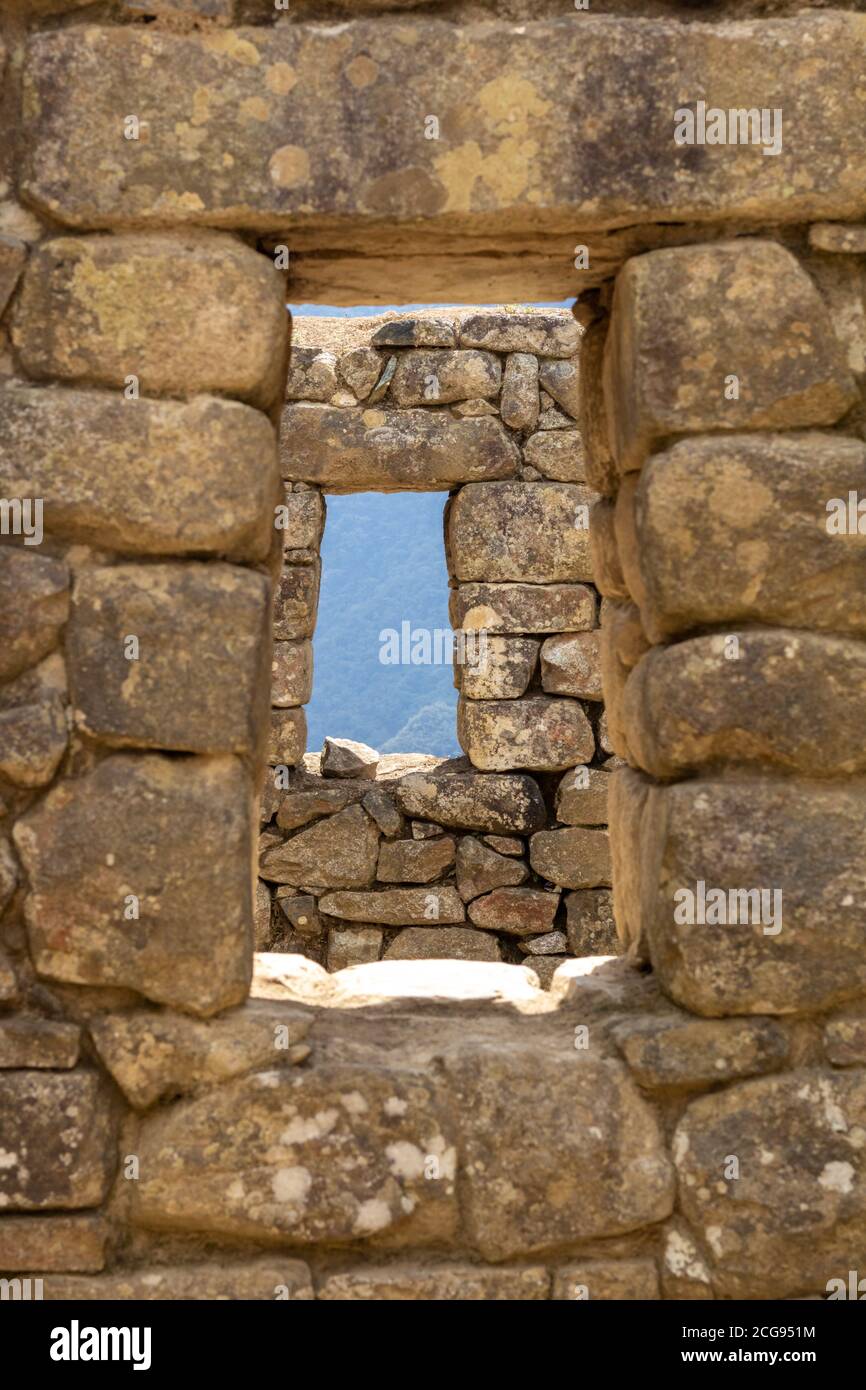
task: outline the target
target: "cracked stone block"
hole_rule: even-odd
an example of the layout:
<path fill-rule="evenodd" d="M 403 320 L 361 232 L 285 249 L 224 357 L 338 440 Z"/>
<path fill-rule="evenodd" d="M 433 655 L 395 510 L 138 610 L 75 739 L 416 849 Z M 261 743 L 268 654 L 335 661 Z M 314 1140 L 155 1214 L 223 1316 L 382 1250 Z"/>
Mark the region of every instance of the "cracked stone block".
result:
<path fill-rule="evenodd" d="M 70 1071 L 17 1070 L 0 1072 L 0 1153 L 4 1154 L 0 1171 L 0 1205 L 6 1210 L 73 1209 L 99 1206 L 107 1194 L 116 1164 L 114 1114 L 108 1088 L 98 1072 L 82 1068 Z"/>

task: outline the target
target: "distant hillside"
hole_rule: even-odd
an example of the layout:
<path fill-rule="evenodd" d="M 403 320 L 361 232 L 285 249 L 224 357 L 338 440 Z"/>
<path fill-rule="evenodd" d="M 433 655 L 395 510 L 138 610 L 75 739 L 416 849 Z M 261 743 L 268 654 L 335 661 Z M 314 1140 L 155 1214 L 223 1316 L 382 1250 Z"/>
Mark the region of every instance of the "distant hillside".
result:
<path fill-rule="evenodd" d="M 460 753 L 456 737 L 456 697 L 450 665 L 383 664 L 379 659 L 383 629 L 400 630 L 404 621 L 416 628 L 448 630 L 448 590 L 442 527 L 445 494 L 361 494 L 327 498 L 327 517 L 322 549 L 322 584 L 314 649 L 313 699 L 307 709 L 310 751 L 318 751 L 326 735 L 359 739 L 385 752 L 423 752 L 446 756 Z"/>

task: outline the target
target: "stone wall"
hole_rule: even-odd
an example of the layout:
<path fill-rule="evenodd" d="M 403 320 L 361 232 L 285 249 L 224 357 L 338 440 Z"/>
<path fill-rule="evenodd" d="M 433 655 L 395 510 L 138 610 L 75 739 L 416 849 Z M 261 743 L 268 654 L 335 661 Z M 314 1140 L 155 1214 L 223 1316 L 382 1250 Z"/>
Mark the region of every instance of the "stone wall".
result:
<path fill-rule="evenodd" d="M 154 0 L 150 7 L 46 0 L 2 5 L 0 552 L 0 1271 L 43 1279 L 45 1298 L 477 1299 L 808 1298 L 848 1284 L 866 1262 L 866 893 L 862 871 L 866 452 L 863 403 L 866 180 L 862 14 L 839 10 L 720 24 L 631 17 L 629 2 L 598 16 L 454 6 L 364 5 L 365 19 L 308 23 L 342 7 L 320 4 L 283 24 L 250 0 L 251 27 L 231 29 L 231 0 Z M 522 271 L 521 297 L 579 295 L 581 409 L 593 574 L 601 594 L 605 707 L 615 756 L 609 797 L 614 900 L 624 957 L 565 961 L 544 991 L 527 968 L 501 961 L 379 961 L 332 973 L 299 953 L 252 954 L 259 797 L 268 764 L 271 605 L 281 577 L 279 425 L 290 299 L 378 284 L 379 300 L 501 302 Z M 507 861 L 496 805 L 524 806 L 527 838 L 543 778 L 519 754 L 505 770 L 382 767 L 382 778 L 333 779 L 298 770 L 290 798 L 345 796 L 349 854 L 433 859 L 447 838 L 398 835 L 395 817 L 475 830 L 472 840 Z M 502 489 L 584 488 L 582 482 L 519 476 L 513 439 L 502 476 L 430 475 L 458 492 L 448 518 L 460 624 L 462 586 L 507 586 L 508 545 L 471 570 Z M 788 137 L 777 159 L 748 144 L 695 149 L 672 140 L 672 107 L 704 92 L 708 101 L 784 109 Z M 483 700 L 464 689 L 473 746 L 508 747 L 475 724 Z M 304 409 L 340 420 L 391 408 L 367 402 Z M 536 538 L 525 554 L 567 568 L 574 552 Z M 510 439 L 500 420 L 468 416 L 469 434 Z M 289 286 L 268 253 L 291 242 Z M 424 117 L 439 113 L 441 143 L 423 139 Z M 529 584 L 582 585 L 539 569 Z M 503 637 L 538 639 L 536 618 Z M 575 265 L 574 242 L 587 242 L 589 270 Z"/>
<path fill-rule="evenodd" d="M 333 969 L 376 960 L 427 957 L 518 961 L 530 955 L 545 983 L 566 956 L 616 953 L 607 834 L 607 786 L 612 759 L 601 698 L 598 595 L 592 583 L 588 510 L 599 495 L 588 488 L 578 415 L 580 328 L 570 311 L 463 310 L 345 320 L 313 317 L 297 322 L 281 432 L 281 466 L 285 485 L 284 564 L 276 598 L 271 773 L 263 798 L 257 941 L 262 950 L 298 951 Z M 303 703 L 309 699 L 326 492 L 448 489 L 444 531 L 456 636 L 454 674 L 461 695 L 457 726 L 464 759 L 350 757 L 344 765 L 304 753 Z"/>

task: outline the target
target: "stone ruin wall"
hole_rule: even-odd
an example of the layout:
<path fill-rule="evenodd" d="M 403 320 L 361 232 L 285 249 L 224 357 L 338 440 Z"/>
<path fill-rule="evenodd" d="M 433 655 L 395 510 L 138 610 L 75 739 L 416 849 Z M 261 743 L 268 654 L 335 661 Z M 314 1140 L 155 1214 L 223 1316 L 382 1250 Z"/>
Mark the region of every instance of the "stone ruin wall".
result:
<path fill-rule="evenodd" d="M 544 14 L 516 45 L 511 15 L 476 30 L 421 11 L 331 27 L 296 24 L 223 29 L 232 5 L 153 3 L 166 18 L 145 27 L 122 5 L 56 4 L 4 6 L 0 223 L 4 346 L 0 407 L 0 497 L 44 501 L 42 544 L 11 534 L 0 548 L 2 887 L 0 979 L 0 1270 L 43 1278 L 46 1298 L 815 1298 L 866 1261 L 866 897 L 863 884 L 866 547 L 855 500 L 864 497 L 864 17 L 842 9 L 738 25 L 632 19 L 627 5 L 579 30 Z M 491 302 L 581 295 L 581 412 L 595 580 L 606 601 L 601 656 L 613 753 L 609 810 L 619 961 L 565 961 L 545 992 L 526 969 L 500 962 L 379 961 L 331 974 L 298 954 L 252 955 L 258 797 L 267 764 L 271 602 L 282 572 L 278 440 L 288 298 L 358 303 L 376 282 L 396 297 Z M 690 94 L 738 100 L 745 84 L 753 105 L 786 109 L 786 155 L 673 150 L 668 113 Z M 760 886 L 783 894 L 783 928 L 682 920 L 676 894 L 701 883 L 733 892 Z M 377 80 L 385 64 L 407 120 L 391 124 L 384 168 Z M 584 88 L 594 72 L 592 137 L 554 97 Z M 446 146 L 419 156 L 417 129 L 431 110 L 443 112 Z M 268 251 L 289 236 L 298 253 L 289 290 Z M 121 122 L 135 108 L 150 114 L 145 142 L 123 141 Z M 853 523 L 829 529 L 827 503 L 854 494 Z M 518 96 L 511 131 L 494 85 L 503 73 Z M 411 54 L 418 42 L 438 56 L 419 79 Z M 590 248 L 585 281 L 572 271 L 575 241 Z M 675 84 L 661 58 L 675 40 L 680 60 Z M 503 775 L 476 771 L 475 794 Z M 134 674 L 123 643 L 139 637 Z"/>
<path fill-rule="evenodd" d="M 314 318 L 296 323 L 281 431 L 281 467 L 285 488 L 284 564 L 276 595 L 271 765 L 262 800 L 256 939 L 258 949 L 298 952 L 333 970 L 384 959 L 446 958 L 519 962 L 529 957 L 545 985 L 566 957 L 617 954 L 607 831 L 607 784 L 614 764 L 602 705 L 598 595 L 592 583 L 588 509 L 599 496 L 588 488 L 579 428 L 579 326 L 570 312 L 442 311 L 357 321 Z M 321 775 L 319 754 L 304 754 L 303 708 L 314 682 L 311 639 L 315 625 L 326 492 L 448 489 L 444 540 L 452 582 L 452 618 L 469 660 L 453 667 L 461 695 L 457 731 L 467 756 L 460 760 L 390 756 L 381 760 L 374 789 L 364 779 Z"/>

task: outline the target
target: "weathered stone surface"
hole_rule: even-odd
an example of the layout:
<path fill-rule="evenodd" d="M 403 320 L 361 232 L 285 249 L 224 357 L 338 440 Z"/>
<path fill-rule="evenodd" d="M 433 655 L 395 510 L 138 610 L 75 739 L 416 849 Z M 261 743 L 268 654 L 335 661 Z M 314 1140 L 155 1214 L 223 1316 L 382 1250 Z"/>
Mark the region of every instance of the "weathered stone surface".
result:
<path fill-rule="evenodd" d="M 539 642 L 529 638 L 517 637 L 490 636 L 486 634 L 471 650 L 467 644 L 466 659 L 459 669 L 459 685 L 462 692 L 468 699 L 515 699 L 524 694 L 535 670 L 539 648 Z"/>
<path fill-rule="evenodd" d="M 600 499 L 593 504 L 590 515 L 590 549 L 594 582 L 600 593 L 607 598 L 627 601 L 630 596 L 620 560 L 615 528 L 615 506 L 607 499 Z"/>
<path fill-rule="evenodd" d="M 816 223 L 809 228 L 809 243 L 814 249 L 837 254 L 866 254 L 866 225 L 850 225 L 835 223 Z"/>
<path fill-rule="evenodd" d="M 380 847 L 376 879 L 385 882 L 427 883 L 435 879 L 451 867 L 455 859 L 455 841 L 449 836 L 440 836 L 434 839 L 424 841 L 402 840 L 383 843 Z"/>
<path fill-rule="evenodd" d="M 321 492 L 314 488 L 306 488 L 301 491 L 289 491 L 289 485 L 284 485 L 283 515 L 278 517 L 284 550 L 306 550 L 317 551 L 321 541 L 325 519 L 325 503 Z"/>
<path fill-rule="evenodd" d="M 413 839 L 417 841 L 424 841 L 437 838 L 444 833 L 442 826 L 437 824 L 425 821 L 412 820 L 410 826 Z"/>
<path fill-rule="evenodd" d="M 587 478 L 585 454 L 581 435 L 578 430 L 567 430 L 557 431 L 543 430 L 531 435 L 524 445 L 523 454 L 525 462 L 538 470 L 544 477 L 561 482 L 585 482 Z"/>
<path fill-rule="evenodd" d="M 25 672 L 0 690 L 0 776 L 19 788 L 33 788 L 46 785 L 54 776 L 66 752 L 68 740 L 65 667 L 60 653 L 54 653 L 34 668 Z"/>
<path fill-rule="evenodd" d="M 826 527 L 830 499 L 847 501 L 850 491 L 866 497 L 866 444 L 837 434 L 804 433 L 755 437 L 703 438 L 683 441 L 653 458 L 644 468 L 635 499 L 636 550 L 628 562 L 637 573 L 637 590 L 629 580 L 650 640 L 657 641 L 698 626 L 747 621 L 848 633 L 866 633 L 866 613 L 861 598 L 866 582 L 866 546 L 857 534 L 831 534 Z"/>
<path fill-rule="evenodd" d="M 606 497 L 614 497 L 618 484 L 618 472 L 612 455 L 610 442 L 611 434 L 607 414 L 603 383 L 605 348 L 609 327 L 609 318 L 603 317 L 589 325 L 581 340 L 579 380 L 579 414 L 581 433 L 586 459 L 586 478 L 590 486 Z"/>
<path fill-rule="evenodd" d="M 557 635 L 546 639 L 541 648 L 541 680 L 543 689 L 550 694 L 568 695 L 594 701 L 602 701 L 600 653 L 600 635 L 597 631 Z"/>
<path fill-rule="evenodd" d="M 282 1244 L 350 1241 L 377 1236 L 393 1245 L 435 1242 L 452 1235 L 457 1217 L 454 1184 L 456 1156 L 451 1125 L 444 1128 L 430 1084 L 417 1072 L 367 1065 L 328 1064 L 303 1070 L 263 1071 L 225 1085 L 199 1099 L 183 1100 L 144 1119 L 140 1141 L 141 1179 L 136 1186 L 133 1220 L 147 1227 L 277 1240 Z M 438 1157 L 444 1180 L 425 1180 L 425 1155 Z"/>
<path fill-rule="evenodd" d="M 607 888 L 595 889 L 584 889 L 568 893 L 565 897 L 568 945 L 571 954 L 578 957 L 616 955 L 620 949 L 614 917 L 613 895 Z"/>
<path fill-rule="evenodd" d="M 284 279 L 270 260 L 231 236 L 203 231 L 53 238 L 34 247 L 13 318 L 12 338 L 26 375 L 40 379 L 57 378 L 122 389 L 135 374 L 142 395 L 226 394 L 266 409 L 278 396 L 284 375 L 290 322 L 284 301 Z"/>
<path fill-rule="evenodd" d="M 0 390 L 0 496 L 43 499 L 44 531 L 66 542 L 82 542 L 133 553 L 198 554 L 217 553 L 233 560 L 263 560 L 269 552 L 279 491 L 274 429 L 264 414 L 242 403 L 201 396 L 187 403 L 150 400 L 124 400 L 122 393 L 15 386 Z"/>
<path fill-rule="evenodd" d="M 252 753 L 261 740 L 268 716 L 269 586 L 265 576 L 238 566 L 195 563 L 128 565 L 86 570 L 76 579 L 66 645 L 74 717 L 81 730 L 115 746 L 140 746 L 192 752 Z M 129 659 L 131 637 L 138 639 L 134 659 Z"/>
<path fill-rule="evenodd" d="M 284 709 L 273 709 L 271 713 L 271 733 L 268 754 L 269 765 L 296 767 L 303 759 L 306 748 L 307 727 L 305 714 L 303 708 L 293 707 Z"/>
<path fill-rule="evenodd" d="M 565 958 L 564 954 L 568 949 L 566 933 L 556 930 L 518 941 L 518 947 L 521 952 L 533 958 L 540 957 L 556 957 L 560 961 Z"/>
<path fill-rule="evenodd" d="M 543 799 L 536 783 L 531 777 L 518 775 L 486 775 L 475 772 L 445 772 L 417 773 L 404 777 L 394 788 L 398 803 L 406 815 L 433 818 L 445 825 L 500 834 L 529 833 L 544 824 L 546 815 Z"/>
<path fill-rule="evenodd" d="M 451 406 L 451 413 L 458 418 L 464 418 L 484 416 L 496 416 L 498 412 L 495 404 L 489 400 L 474 398 L 469 400 L 456 402 Z"/>
<path fill-rule="evenodd" d="M 314 1296 L 308 1267 L 302 1262 L 281 1257 L 247 1261 L 221 1260 L 217 1263 L 164 1264 L 112 1271 L 94 1278 L 63 1276 L 46 1280 L 44 1296 L 47 1300 L 134 1302 L 165 1300 L 180 1301 L 249 1300 L 311 1301 Z"/>
<path fill-rule="evenodd" d="M 861 944 L 866 891 L 858 867 L 866 814 L 866 795 L 857 782 L 831 784 L 790 779 L 763 782 L 745 778 L 728 782 L 697 779 L 651 790 L 643 812 L 640 854 L 643 911 L 654 966 L 665 992 L 690 1011 L 712 1017 L 728 1014 L 775 1014 L 827 1008 L 862 994 L 866 986 L 866 965 Z M 711 900 L 702 914 L 698 900 L 701 884 L 724 895 L 723 919 Z"/>
<path fill-rule="evenodd" d="M 623 703 L 632 760 L 654 777 L 668 778 L 726 761 L 822 776 L 852 774 L 866 770 L 866 748 L 861 736 L 866 719 L 866 643 L 783 629 L 763 631 L 748 630 L 700 637 L 648 652 L 628 677 Z"/>
<path fill-rule="evenodd" d="M 857 394 L 826 308 L 813 282 L 788 250 L 769 240 L 746 238 L 697 246 L 666 248 L 629 260 L 618 278 L 606 356 L 604 388 L 612 430 L 612 449 L 622 472 L 639 469 L 655 441 L 671 435 L 717 430 L 780 429 L 832 424 L 854 404 Z M 731 374 L 739 381 L 739 396 L 726 391 Z M 756 320 L 761 322 L 761 334 L 751 331 Z"/>
<path fill-rule="evenodd" d="M 362 805 L 378 826 L 383 835 L 390 836 L 397 836 L 402 832 L 404 825 L 404 820 L 391 795 L 382 788 L 377 786 L 372 788 L 363 798 Z"/>
<path fill-rule="evenodd" d="M 559 771 L 592 758 L 595 744 L 591 727 L 581 706 L 576 701 L 547 696 L 531 696 L 519 701 L 469 701 L 461 699 L 458 706 L 457 734 L 461 745 L 476 767 L 486 771 L 500 771 L 512 768 L 526 768 L 530 770 Z"/>
<path fill-rule="evenodd" d="M 540 397 L 542 407 L 538 422 L 539 431 L 565 430 L 570 432 L 573 426 L 573 420 L 556 405 L 546 392 L 542 391 Z"/>
<path fill-rule="evenodd" d="M 390 388 L 390 398 L 393 403 L 402 406 L 445 404 L 460 400 L 494 397 L 498 394 L 502 383 L 502 370 L 500 359 L 492 353 L 461 350 L 427 350 L 413 349 L 400 354 Z"/>
<path fill-rule="evenodd" d="M 0 1220 L 0 1270 L 23 1273 L 34 1271 L 53 1272 L 57 1271 L 98 1272 L 103 1268 L 107 1228 L 101 1217 L 86 1215 L 64 1216 L 60 1215 L 42 1216 L 29 1215 L 25 1216 L 3 1216 Z"/>
<path fill-rule="evenodd" d="M 631 671 L 650 647 L 642 624 L 640 611 L 635 604 L 616 600 L 604 599 L 601 617 L 601 639 L 600 650 L 602 681 L 609 740 L 615 753 L 623 758 L 629 758 L 629 729 L 626 723 L 623 706 L 626 685 Z"/>
<path fill-rule="evenodd" d="M 320 578 L 320 565 L 301 564 L 297 565 L 283 565 L 274 593 L 273 632 L 274 638 L 278 641 L 312 637 L 315 628 Z"/>
<path fill-rule="evenodd" d="M 533 354 L 521 353 L 510 353 L 506 360 L 500 403 L 500 413 L 504 422 L 513 429 L 524 431 L 535 429 L 538 420 L 539 410 L 539 395 L 538 388 L 539 370 L 537 358 Z"/>
<path fill-rule="evenodd" d="M 338 368 L 340 376 L 351 390 L 355 399 L 360 400 L 368 396 L 379 379 L 383 364 L 381 356 L 373 348 L 361 346 L 343 354 L 340 358 Z"/>
<path fill-rule="evenodd" d="M 485 348 L 500 352 L 533 354 L 544 357 L 567 357 L 572 355 L 579 347 L 580 333 L 576 320 L 561 314 L 517 313 L 494 311 L 482 311 L 466 318 L 461 322 L 459 332 L 461 346 Z"/>
<path fill-rule="evenodd" d="M 507 856 L 521 856 L 525 848 L 524 842 L 520 839 L 515 837 L 498 835 L 485 835 L 481 837 L 485 844 L 498 853 Z"/>
<path fill-rule="evenodd" d="M 319 1300 L 334 1301 L 529 1301 L 547 1299 L 551 1279 L 544 1267 L 527 1267 L 508 1269 L 485 1268 L 468 1264 L 448 1264 L 432 1266 L 409 1264 L 394 1264 L 374 1268 L 367 1266 L 327 1276 L 317 1293 Z"/>
<path fill-rule="evenodd" d="M 379 833 L 376 825 L 360 806 L 351 806 L 295 834 L 282 844 L 267 850 L 260 860 L 259 869 L 261 876 L 270 881 L 320 888 L 355 888 L 370 885 L 375 879 L 379 840 Z"/>
<path fill-rule="evenodd" d="M 747 1076 L 779 1070 L 788 1058 L 789 1042 L 784 1030 L 776 1021 L 768 1019 L 698 1020 L 682 1014 L 670 1013 L 647 1017 L 634 1016 L 614 1026 L 613 1035 L 636 1081 L 643 1087 L 662 1089 L 700 1089 Z"/>
<path fill-rule="evenodd" d="M 350 800 L 350 790 L 341 786 L 326 785 L 320 790 L 289 792 L 280 802 L 276 819 L 278 827 L 288 830 L 295 829 L 317 818 L 343 810 Z"/>
<path fill-rule="evenodd" d="M 501 961 L 501 952 L 496 938 L 470 928 L 452 927 L 409 927 L 399 932 L 384 954 L 383 960 L 421 960 L 444 959 L 497 962 Z"/>
<path fill-rule="evenodd" d="M 577 767 L 569 770 L 558 785 L 556 796 L 556 814 L 558 820 L 568 825 L 602 825 L 608 822 L 607 803 L 610 773 L 598 768 Z"/>
<path fill-rule="evenodd" d="M 570 360 L 550 360 L 542 362 L 539 369 L 539 384 L 567 414 L 575 420 L 580 420 L 580 376 L 577 358 Z"/>
<path fill-rule="evenodd" d="M 457 336 L 454 321 L 435 317 L 401 316 L 385 323 L 377 329 L 372 338 L 372 346 L 405 347 L 428 347 L 457 348 Z"/>
<path fill-rule="evenodd" d="M 447 520 L 447 547 L 453 575 L 460 581 L 555 583 L 591 579 L 588 508 L 595 496 L 588 489 L 572 484 L 545 482 L 513 482 L 468 484 L 450 501 Z"/>
<path fill-rule="evenodd" d="M 63 1072 L 28 1070 L 0 1072 L 0 1148 L 4 1153 L 4 1163 L 0 1171 L 0 1204 L 6 1210 L 71 1209 L 98 1206 L 106 1195 L 113 1174 L 115 1127 L 108 1089 L 97 1071 L 79 1069 Z"/>
<path fill-rule="evenodd" d="M 674 1136 L 673 1149 L 678 1170 L 682 1211 L 693 1228 L 705 1234 L 713 1283 L 718 1295 L 728 1298 L 779 1298 L 827 1293 L 827 1280 L 840 1277 L 846 1282 L 854 1251 L 862 1250 L 866 1231 L 863 1191 L 863 1131 L 866 1124 L 866 1082 L 862 1072 L 834 1073 L 803 1070 L 738 1084 L 689 1104 Z M 739 1160 L 736 1180 L 725 1170 L 725 1156 L 733 1153 Z"/>
<path fill-rule="evenodd" d="M 19 1014 L 0 1017 L 0 1068 L 46 1068 L 62 1070 L 74 1067 L 78 1059 L 81 1032 L 77 1025 L 53 1021 L 38 1017 Z"/>
<path fill-rule="evenodd" d="M 178 1095 L 202 1086 L 220 1084 L 258 1068 L 294 1064 L 309 1053 L 309 1047 L 300 1046 L 309 1031 L 311 1019 L 285 1005 L 263 1000 L 247 1000 L 241 1008 L 208 1020 L 192 1019 L 170 1011 L 131 1011 L 99 1015 L 90 1022 L 89 1030 L 99 1056 L 131 1105 L 144 1110 L 163 1097 Z"/>
<path fill-rule="evenodd" d="M 327 402 L 338 390 L 337 359 L 334 353 L 316 348 L 292 346 L 285 394 L 287 400 L 303 400 Z"/>
<path fill-rule="evenodd" d="M 14 839 L 32 888 L 25 905 L 32 957 L 40 975 L 71 983 L 127 986 L 156 1001 L 206 1016 L 244 999 L 251 970 L 252 898 L 249 881 L 252 794 L 243 767 L 235 758 L 176 759 L 153 755 L 114 755 L 74 781 L 63 781 L 15 826 Z M 219 854 L 190 855 L 188 845 L 219 846 Z M 137 909 L 137 919 L 123 915 Z"/>
<path fill-rule="evenodd" d="M 695 1301 L 705 1301 L 714 1298 L 709 1269 L 689 1227 L 682 1219 L 674 1218 L 665 1226 L 660 1274 L 663 1297 L 667 1299 Z"/>
<path fill-rule="evenodd" d="M 70 575 L 66 565 L 60 561 L 34 553 L 32 549 L 3 546 L 0 550 L 0 681 L 7 681 L 38 661 L 54 648 L 68 615 Z"/>
<path fill-rule="evenodd" d="M 484 1259 L 502 1260 L 601 1236 L 615 1236 L 665 1218 L 673 1204 L 672 1172 L 653 1110 L 642 1100 L 621 1063 L 574 1051 L 556 1053 L 536 1047 L 477 1045 L 444 1060 L 460 1130 L 465 1218 L 472 1243 Z"/>
<path fill-rule="evenodd" d="M 381 955 L 384 932 L 381 927 L 367 926 L 357 926 L 343 929 L 333 928 L 328 932 L 328 952 L 327 957 L 328 969 L 334 972 L 377 961 Z"/>
<path fill-rule="evenodd" d="M 451 623 L 455 629 L 484 630 L 490 633 L 536 633 L 587 630 L 594 626 L 596 605 L 594 592 L 583 584 L 553 584 L 509 583 L 501 584 L 469 583 L 452 590 L 449 602 Z"/>
<path fill-rule="evenodd" d="M 300 935 L 316 936 L 322 929 L 322 922 L 317 909 L 315 896 L 294 893 L 290 896 L 278 896 L 278 905 L 283 916 Z"/>
<path fill-rule="evenodd" d="M 373 892 L 328 892 L 319 901 L 319 909 L 323 914 L 348 920 L 388 926 L 426 926 L 437 923 L 449 925 L 465 921 L 464 905 L 452 886 L 432 888 L 415 888 L 385 889 Z"/>
<path fill-rule="evenodd" d="M 658 1271 L 654 1260 L 643 1258 L 630 1259 L 591 1259 L 562 1266 L 555 1271 L 551 1297 L 555 1300 L 576 1300 L 648 1301 L 660 1299 Z"/>
<path fill-rule="evenodd" d="M 307 640 L 274 642 L 271 669 L 271 703 L 278 707 L 290 707 L 308 702 L 312 693 L 313 663 L 312 644 Z"/>
<path fill-rule="evenodd" d="M 611 883 L 611 860 L 608 834 L 606 830 L 570 827 L 536 833 L 530 840 L 530 862 L 533 868 L 542 878 L 566 888 L 590 888 Z"/>
<path fill-rule="evenodd" d="M 27 259 L 28 249 L 26 243 L 17 237 L 0 233 L 0 315 L 2 315 L 14 291 Z"/>
<path fill-rule="evenodd" d="M 426 409 L 410 410 L 364 407 L 341 409 L 323 405 L 300 403 L 287 405 L 283 413 L 281 437 L 281 463 L 283 476 L 318 484 L 336 492 L 366 490 L 442 490 L 462 482 L 500 479 L 514 475 L 518 460 L 517 445 L 497 418 L 456 418 L 448 412 Z"/>
<path fill-rule="evenodd" d="M 559 904 L 559 894 L 525 887 L 502 887 L 472 901 L 468 907 L 468 916 L 475 926 L 487 930 L 494 930 L 519 937 L 549 932 Z"/>
<path fill-rule="evenodd" d="M 524 882 L 528 874 L 527 866 L 520 860 L 506 857 L 490 848 L 473 836 L 463 836 L 459 843 L 456 858 L 456 883 L 459 896 L 466 902 L 494 889 L 517 886 Z"/>
<path fill-rule="evenodd" d="M 4 836 L 0 841 L 0 916 L 4 912 L 13 897 L 19 878 L 17 861 L 8 840 Z"/>
<path fill-rule="evenodd" d="M 458 26 L 434 17 L 412 21 L 410 43 L 395 45 L 391 26 L 359 19 L 347 29 L 299 24 L 239 29 L 236 36 L 176 35 L 158 27 L 68 28 L 32 39 L 27 64 L 24 192 L 28 201 L 68 223 L 95 227 L 175 220 L 280 230 L 290 225 L 342 248 L 348 227 L 383 227 L 378 247 L 394 252 L 395 229 L 408 222 L 416 258 L 435 250 L 445 235 L 498 237 L 497 252 L 513 236 L 568 226 L 570 249 L 578 229 L 658 221 L 763 216 L 772 221 L 862 218 L 864 146 L 858 85 L 865 43 L 858 15 L 829 13 L 761 23 L 673 26 L 663 19 L 635 27 L 632 20 L 581 14 L 579 23 L 538 22 L 515 49 L 512 20 Z M 785 108 L 785 157 L 765 159 L 756 144 L 732 144 L 721 153 L 680 146 L 674 138 L 675 115 L 686 92 L 728 105 L 730 73 L 738 72 L 753 108 Z M 462 344 L 571 354 L 577 346 L 577 324 L 567 344 L 538 342 L 538 324 L 564 321 L 547 314 L 527 315 L 526 338 L 501 337 L 472 328 L 497 316 L 487 313 L 462 321 Z M 432 156 L 418 154 L 426 114 L 471 111 L 471 126 Z M 147 181 L 141 178 L 142 146 L 136 141 L 117 142 L 116 111 L 163 112 L 147 124 Z M 389 159 L 384 172 L 376 137 L 393 108 L 394 92 L 400 92 L 404 119 L 389 130 Z M 644 78 L 642 100 L 624 109 L 620 97 L 637 69 Z M 576 132 L 571 112 L 592 107 L 599 115 L 590 132 Z M 785 60 L 807 48 L 811 79 L 804 83 Z M 434 52 L 437 60 L 419 78 L 417 52 Z M 503 129 L 504 91 L 510 92 L 516 119 Z M 664 64 L 674 42 L 679 56 L 675 72 Z M 650 128 L 648 109 L 668 113 Z M 211 92 L 205 111 L 196 90 Z M 492 169 L 505 159 L 508 179 Z"/>
<path fill-rule="evenodd" d="M 361 742 L 348 739 L 326 737 L 323 744 L 320 767 L 322 776 L 340 778 L 360 778 L 366 780 L 375 780 L 380 757 L 378 751 Z"/>
<path fill-rule="evenodd" d="M 644 815 L 651 816 L 655 808 L 649 805 L 651 791 L 654 784 L 642 774 L 624 766 L 612 772 L 609 788 L 609 828 L 612 869 L 614 912 L 618 936 L 632 964 L 646 964 L 649 959 L 647 916 L 644 905 L 645 877 L 653 874 L 651 865 L 644 871 L 642 864 L 642 851 L 651 847 L 650 836 L 643 833 Z"/>
<path fill-rule="evenodd" d="M 866 1065 L 866 1017 L 854 1015 L 830 1019 L 825 1026 L 823 1036 L 825 1053 L 829 1061 L 839 1066 Z"/>

